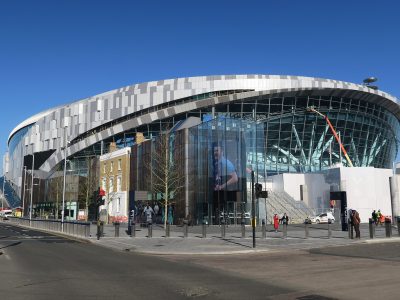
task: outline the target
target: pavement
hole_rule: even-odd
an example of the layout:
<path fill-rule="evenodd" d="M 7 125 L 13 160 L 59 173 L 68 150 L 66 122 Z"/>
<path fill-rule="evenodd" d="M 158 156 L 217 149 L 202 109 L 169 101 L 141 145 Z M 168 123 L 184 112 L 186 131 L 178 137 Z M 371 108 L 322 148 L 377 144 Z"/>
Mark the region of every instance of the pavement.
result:
<path fill-rule="evenodd" d="M 131 251 L 141 253 L 159 255 L 215 255 L 249 253 L 271 252 L 293 250 L 304 250 L 337 246 L 343 246 L 355 244 L 372 243 L 400 242 L 400 238 L 397 229 L 392 226 L 392 237 L 386 238 L 384 225 L 375 227 L 375 238 L 370 240 L 368 224 L 361 224 L 361 239 L 349 239 L 348 232 L 341 230 L 340 224 L 330 224 L 331 236 L 328 236 L 328 224 L 309 225 L 309 235 L 306 239 L 304 225 L 289 225 L 286 238 L 281 230 L 275 232 L 271 226 L 267 226 L 266 238 L 262 237 L 261 227 L 256 228 L 255 248 L 253 248 L 252 227 L 246 226 L 246 238 L 242 238 L 241 226 L 231 225 L 226 227 L 224 239 L 221 235 L 221 227 L 208 224 L 206 238 L 202 238 L 202 226 L 188 226 L 188 233 L 186 238 L 184 234 L 184 228 L 180 226 L 171 226 L 169 237 L 165 237 L 165 229 L 155 223 L 152 227 L 152 237 L 148 236 L 148 228 L 136 226 L 135 237 L 130 237 L 127 233 L 127 224 L 120 224 L 119 237 L 115 237 L 115 226 L 106 224 L 103 231 L 104 235 L 98 240 L 96 236 L 96 228 L 93 224 L 90 231 L 91 235 L 87 240 L 94 244 L 120 251 Z"/>

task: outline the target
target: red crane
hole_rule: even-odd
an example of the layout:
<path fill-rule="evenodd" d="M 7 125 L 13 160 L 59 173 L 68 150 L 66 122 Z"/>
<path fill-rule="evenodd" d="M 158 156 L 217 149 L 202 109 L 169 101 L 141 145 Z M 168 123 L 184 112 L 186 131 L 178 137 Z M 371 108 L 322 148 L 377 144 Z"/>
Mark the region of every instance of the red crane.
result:
<path fill-rule="evenodd" d="M 329 119 L 327 116 L 314 109 L 313 107 L 308 107 L 307 110 L 315 113 L 321 116 L 325 119 L 331 130 L 334 136 L 339 144 L 341 149 L 343 152 L 348 163 L 352 168 L 353 166 L 352 162 L 350 159 L 342 143 L 341 142 L 339 137 Z"/>

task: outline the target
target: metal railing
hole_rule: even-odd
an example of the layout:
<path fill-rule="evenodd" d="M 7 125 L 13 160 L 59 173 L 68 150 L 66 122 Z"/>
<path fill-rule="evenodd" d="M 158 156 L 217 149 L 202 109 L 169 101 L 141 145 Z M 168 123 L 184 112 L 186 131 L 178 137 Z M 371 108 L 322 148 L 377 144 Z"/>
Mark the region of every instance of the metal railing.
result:
<path fill-rule="evenodd" d="M 64 221 L 64 226 L 62 226 L 62 222 L 59 220 L 37 219 L 37 218 L 31 220 L 28 218 L 9 217 L 9 222 L 15 224 L 51 232 L 57 232 L 69 235 L 88 238 L 90 235 L 90 222 L 70 221 Z"/>

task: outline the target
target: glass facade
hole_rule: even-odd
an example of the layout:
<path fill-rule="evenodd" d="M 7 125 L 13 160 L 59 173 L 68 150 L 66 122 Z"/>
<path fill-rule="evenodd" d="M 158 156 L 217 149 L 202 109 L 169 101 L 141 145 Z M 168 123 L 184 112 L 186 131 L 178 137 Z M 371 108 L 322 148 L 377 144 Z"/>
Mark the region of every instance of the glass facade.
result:
<path fill-rule="evenodd" d="M 193 206 L 196 223 L 201 223 L 202 219 L 211 224 L 219 224 L 221 220 L 232 219 L 234 223 L 245 213 L 251 211 L 246 199 L 250 199 L 251 170 L 255 172 L 257 178 L 263 181 L 266 173 L 263 161 L 264 139 L 263 126 L 253 121 L 233 118 L 217 118 L 194 127 L 189 130 L 189 164 L 188 169 L 192 170 L 190 182 L 196 182 L 189 187 L 193 195 Z"/>
<path fill-rule="evenodd" d="M 363 167 L 370 166 L 378 168 L 390 168 L 397 152 L 398 145 L 399 123 L 395 116 L 381 106 L 376 104 L 354 99 L 329 97 L 317 97 L 287 97 L 259 99 L 252 103 L 247 102 L 232 104 L 237 112 L 229 114 L 236 117 L 246 117 L 252 113 L 258 123 L 263 124 L 265 135 L 265 161 L 268 175 L 290 172 L 309 172 L 327 169 L 331 165 L 341 163 L 345 166 L 349 166 L 325 119 L 317 114 L 307 111 L 307 108 L 312 107 L 329 118 L 340 138 L 354 166 Z"/>

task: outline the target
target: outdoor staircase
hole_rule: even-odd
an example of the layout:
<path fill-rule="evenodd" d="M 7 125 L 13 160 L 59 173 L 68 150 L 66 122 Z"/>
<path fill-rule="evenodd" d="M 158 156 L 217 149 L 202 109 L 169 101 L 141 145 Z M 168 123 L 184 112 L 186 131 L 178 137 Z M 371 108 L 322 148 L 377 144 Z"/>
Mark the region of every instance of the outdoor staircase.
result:
<path fill-rule="evenodd" d="M 281 218 L 284 213 L 288 214 L 289 219 L 289 223 L 293 223 L 298 224 L 303 223 L 306 218 L 315 214 L 315 212 L 310 208 L 302 201 L 297 201 L 284 191 L 280 192 L 269 190 L 268 193 L 268 197 L 266 202 L 267 208 L 267 224 L 273 224 L 273 215 L 276 213 Z"/>

